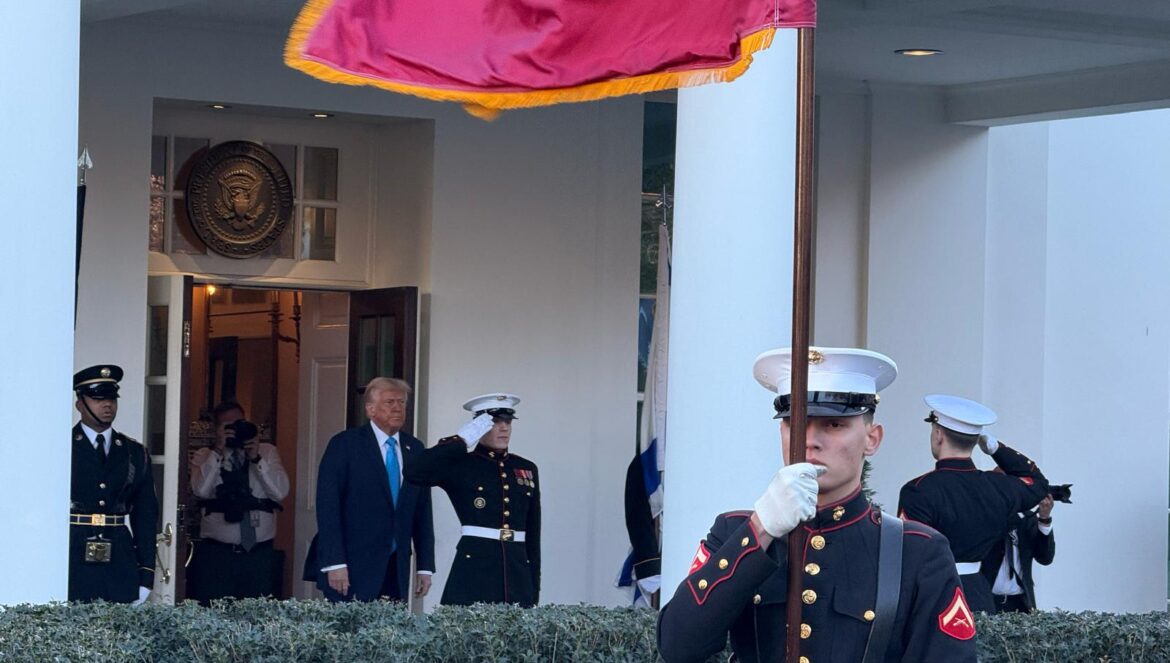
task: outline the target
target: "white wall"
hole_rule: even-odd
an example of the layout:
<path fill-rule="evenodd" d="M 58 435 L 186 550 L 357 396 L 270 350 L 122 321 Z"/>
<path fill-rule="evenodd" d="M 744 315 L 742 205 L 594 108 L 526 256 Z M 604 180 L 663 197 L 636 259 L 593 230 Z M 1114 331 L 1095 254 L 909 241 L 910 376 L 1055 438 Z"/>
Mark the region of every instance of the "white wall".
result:
<path fill-rule="evenodd" d="M 327 85 L 285 68 L 281 60 L 284 35 L 196 29 L 167 29 L 145 22 L 113 21 L 85 26 L 81 140 L 89 144 L 97 162 L 88 221 L 83 311 L 114 322 L 77 337 L 76 362 L 115 361 L 127 368 L 120 428 L 135 436 L 141 429 L 147 260 L 146 231 L 152 106 L 156 98 L 317 110 L 389 118 L 382 140 L 403 148 L 377 167 L 389 177 L 402 178 L 395 193 L 377 200 L 378 216 L 414 215 L 420 221 L 399 233 L 381 224 L 373 242 L 379 254 L 410 244 L 417 258 L 376 264 L 369 285 L 419 285 L 424 291 L 422 365 L 430 368 L 419 397 L 427 401 L 419 430 L 434 440 L 454 430 L 464 419 L 459 404 L 469 396 L 496 389 L 513 390 L 524 398 L 514 438 L 515 450 L 540 464 L 545 493 L 545 601 L 615 603 L 623 600 L 611 585 L 626 551 L 621 495 L 634 432 L 642 106 L 640 98 L 507 114 L 491 124 L 468 116 L 457 106 L 435 104 L 369 89 Z M 440 564 L 450 561 L 456 528 L 443 493 L 435 492 Z M 447 569 L 441 565 L 431 603 L 437 600 Z M 434 197 L 404 195 L 432 188 Z"/>
<path fill-rule="evenodd" d="M 850 284 L 824 288 L 828 273 L 854 273 L 848 232 L 868 233 L 868 267 L 857 283 L 869 305 L 862 314 L 870 347 L 890 354 L 900 365 L 900 378 L 885 395 L 878 418 L 886 424 L 886 440 L 875 462 L 871 483 L 884 507 L 894 509 L 901 483 L 931 468 L 921 395 L 946 390 L 984 401 L 1001 415 L 994 432 L 1035 459 L 1054 482 L 1074 483 L 1074 505 L 1056 506 L 1058 552 L 1054 566 L 1036 568 L 1040 606 L 1078 610 L 1144 611 L 1164 609 L 1166 600 L 1168 419 L 1170 400 L 1170 312 L 1165 256 L 1170 248 L 1170 194 L 1166 190 L 1170 114 L 1164 111 L 995 128 L 990 131 L 946 124 L 937 96 L 929 90 L 876 88 L 869 120 L 862 119 L 856 98 L 830 93 L 821 98 L 821 169 L 818 212 L 820 227 L 862 215 L 851 231 L 833 228 L 833 250 L 818 233 L 818 341 L 829 319 L 850 319 L 837 291 L 851 298 Z M 841 167 L 868 152 L 865 171 Z M 869 187 L 869 209 L 858 207 L 858 188 Z M 981 467 L 992 465 L 976 453 Z"/>
<path fill-rule="evenodd" d="M 733 83 L 679 91 L 674 224 L 663 529 L 663 601 L 672 596 L 698 546 L 718 513 L 751 507 L 783 460 L 771 394 L 752 378 L 753 361 L 761 352 L 791 343 L 791 312 L 795 161 L 795 31 L 778 31 L 772 48 L 758 55 L 749 72 Z"/>
<path fill-rule="evenodd" d="M 1170 344 L 1170 203 L 1170 111 L 1156 111 L 1126 115 L 1053 122 L 1049 133 L 1046 357 L 1044 375 L 1044 470 L 1058 482 L 1074 482 L 1074 506 L 1059 505 L 1053 516 L 1059 520 L 1057 566 L 1039 577 L 1041 605 L 1114 611 L 1164 610 L 1166 605 L 1168 459 Z"/>
<path fill-rule="evenodd" d="M 10 51 L 0 72 L 0 128 L 0 198 L 6 202 L 6 241 L 0 244 L 0 265 L 4 265 L 4 278 L 0 279 L 0 305 L 6 319 L 0 330 L 0 363 L 7 373 L 0 397 L 10 415 L 5 426 L 5 459 L 0 479 L 0 520 L 9 532 L 9 544 L 0 546 L 0 567 L 11 570 L 0 588 L 0 604 L 65 600 L 67 592 L 68 523 L 72 367 L 74 270 L 76 207 L 76 147 L 79 2 L 9 3 L 0 12 L 0 38 Z M 25 545 L 12 544 L 18 537 Z"/>
<path fill-rule="evenodd" d="M 538 463 L 542 485 L 543 602 L 620 604 L 623 598 L 612 586 L 628 548 L 622 505 L 625 469 L 631 457 L 635 427 L 638 251 L 640 214 L 641 100 L 633 99 L 507 114 L 492 123 L 464 122 L 436 126 L 435 166 L 436 170 L 430 314 L 430 374 L 428 434 L 432 440 L 451 434 L 470 417 L 459 405 L 472 396 L 493 391 L 510 391 L 522 397 L 510 449 Z M 448 500 L 436 492 L 437 575 L 429 606 L 438 601 L 459 534 Z"/>
<path fill-rule="evenodd" d="M 976 399 L 982 398 L 985 243 L 987 208 L 987 129 L 945 124 L 941 96 L 933 90 L 908 88 L 876 88 L 873 93 L 868 269 L 867 348 L 888 354 L 899 366 L 899 377 L 884 394 L 876 418 L 885 424 L 885 440 L 873 463 L 870 485 L 877 491 L 877 499 L 888 512 L 897 508 L 898 491 L 905 481 L 933 468 L 928 442 L 928 426 L 922 420 L 927 411 L 922 399 L 928 393 L 944 392 Z"/>
<path fill-rule="evenodd" d="M 834 347 L 859 347 L 865 344 L 867 294 L 865 286 L 867 270 L 870 181 L 869 166 L 870 99 L 866 93 L 823 95 L 819 97 L 818 116 L 814 258 L 812 341 L 815 345 Z"/>

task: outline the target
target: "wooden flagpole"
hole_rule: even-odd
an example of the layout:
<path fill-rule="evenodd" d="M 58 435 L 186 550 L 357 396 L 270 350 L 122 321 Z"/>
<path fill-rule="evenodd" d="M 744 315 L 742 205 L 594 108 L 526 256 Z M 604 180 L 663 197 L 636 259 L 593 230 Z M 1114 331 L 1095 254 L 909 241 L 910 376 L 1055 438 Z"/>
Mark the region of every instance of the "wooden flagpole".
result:
<path fill-rule="evenodd" d="M 813 193 L 815 100 L 814 91 L 814 28 L 800 28 L 797 32 L 797 105 L 796 168 L 792 318 L 792 342 L 790 440 L 788 464 L 804 462 L 806 458 L 806 434 L 810 300 Z M 802 556 L 806 537 L 802 527 L 798 526 L 788 536 L 788 580 L 786 658 L 789 663 L 800 663 L 800 626 L 802 622 Z"/>

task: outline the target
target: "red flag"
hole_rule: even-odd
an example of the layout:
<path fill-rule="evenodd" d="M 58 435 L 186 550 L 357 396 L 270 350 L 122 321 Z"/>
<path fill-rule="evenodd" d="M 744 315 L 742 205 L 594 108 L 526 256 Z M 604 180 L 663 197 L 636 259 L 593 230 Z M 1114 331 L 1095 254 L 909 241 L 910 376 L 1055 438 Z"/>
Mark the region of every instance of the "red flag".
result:
<path fill-rule="evenodd" d="M 327 82 L 372 86 L 434 100 L 462 102 L 471 113 L 490 118 L 500 110 L 578 101 L 734 80 L 749 67 L 752 54 L 770 46 L 775 29 L 815 26 L 815 0 L 417 0 L 309 0 L 297 18 L 285 47 L 285 63 Z"/>

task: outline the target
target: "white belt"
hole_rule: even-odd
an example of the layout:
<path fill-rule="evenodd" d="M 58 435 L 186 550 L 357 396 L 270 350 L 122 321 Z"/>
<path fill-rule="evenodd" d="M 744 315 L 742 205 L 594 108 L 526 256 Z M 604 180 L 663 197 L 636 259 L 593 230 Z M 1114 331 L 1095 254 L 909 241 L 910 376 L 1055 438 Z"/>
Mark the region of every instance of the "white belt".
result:
<path fill-rule="evenodd" d="M 962 562 L 954 564 L 959 575 L 969 575 L 979 573 L 981 568 L 981 562 Z"/>
<path fill-rule="evenodd" d="M 461 526 L 461 535 L 503 541 L 524 542 L 526 537 L 524 531 L 519 531 L 508 529 L 497 529 L 473 526 Z"/>

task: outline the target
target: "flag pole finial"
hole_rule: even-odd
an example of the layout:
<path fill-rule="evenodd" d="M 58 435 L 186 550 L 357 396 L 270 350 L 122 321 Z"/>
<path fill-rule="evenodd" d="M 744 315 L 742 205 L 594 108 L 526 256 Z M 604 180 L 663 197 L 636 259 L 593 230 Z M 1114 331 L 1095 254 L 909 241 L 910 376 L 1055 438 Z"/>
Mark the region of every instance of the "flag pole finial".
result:
<path fill-rule="evenodd" d="M 93 163 L 88 150 L 88 146 L 83 146 L 83 150 L 79 156 L 77 163 L 77 168 L 80 170 L 79 183 L 84 186 L 86 182 L 86 171 L 93 168 Z"/>

